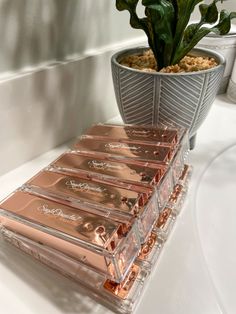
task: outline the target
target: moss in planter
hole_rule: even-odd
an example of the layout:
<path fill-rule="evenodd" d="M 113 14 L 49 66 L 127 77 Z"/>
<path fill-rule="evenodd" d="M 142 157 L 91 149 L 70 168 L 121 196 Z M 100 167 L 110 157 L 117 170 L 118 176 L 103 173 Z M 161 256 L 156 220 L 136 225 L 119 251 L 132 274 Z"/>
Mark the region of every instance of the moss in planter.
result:
<path fill-rule="evenodd" d="M 169 66 L 162 68 L 160 72 L 165 73 L 175 73 L 188 72 L 192 72 L 209 69 L 218 65 L 214 58 L 208 57 L 203 57 L 187 55 L 177 64 Z M 144 72 L 157 72 L 157 65 L 155 60 L 154 55 L 151 50 L 146 50 L 143 54 L 139 55 L 132 55 L 124 57 L 119 64 L 135 69 L 140 70 Z"/>

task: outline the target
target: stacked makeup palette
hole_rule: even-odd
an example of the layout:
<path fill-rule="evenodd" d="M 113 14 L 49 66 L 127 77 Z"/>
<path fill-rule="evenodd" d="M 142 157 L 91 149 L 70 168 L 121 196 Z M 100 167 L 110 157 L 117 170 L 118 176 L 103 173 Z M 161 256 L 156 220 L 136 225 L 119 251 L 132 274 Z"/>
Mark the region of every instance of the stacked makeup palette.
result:
<path fill-rule="evenodd" d="M 63 154 L 0 203 L 0 215 L 1 231 L 4 238 L 17 247 L 45 264 L 85 286 L 94 298 L 116 311 L 123 313 L 131 313 L 140 299 L 141 294 L 163 248 L 181 208 L 186 194 L 191 171 L 191 167 L 185 163 L 188 150 L 188 132 L 185 128 L 98 124 L 87 130 L 86 134 L 79 138 L 72 149 Z"/>

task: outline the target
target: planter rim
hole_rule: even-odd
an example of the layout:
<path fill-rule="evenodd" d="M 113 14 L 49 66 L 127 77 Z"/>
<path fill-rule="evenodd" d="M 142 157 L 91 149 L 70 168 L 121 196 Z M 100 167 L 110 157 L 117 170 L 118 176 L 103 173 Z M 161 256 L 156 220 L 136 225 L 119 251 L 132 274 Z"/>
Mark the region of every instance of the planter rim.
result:
<path fill-rule="evenodd" d="M 206 55 L 208 55 L 216 58 L 219 63 L 217 66 L 206 70 L 203 70 L 191 72 L 172 73 L 152 72 L 146 72 L 136 69 L 121 65 L 117 60 L 117 59 L 123 55 L 126 55 L 149 49 L 151 49 L 147 46 L 137 46 L 139 47 L 130 48 L 118 51 L 118 52 L 114 54 L 111 58 L 111 62 L 117 66 L 123 69 L 138 73 L 141 73 L 145 75 L 162 76 L 171 76 L 169 77 L 183 76 L 196 75 L 202 73 L 208 73 L 225 66 L 226 61 L 224 56 L 221 54 L 210 49 L 202 48 L 195 48 L 190 51 L 194 52 L 199 53 L 203 52 Z"/>

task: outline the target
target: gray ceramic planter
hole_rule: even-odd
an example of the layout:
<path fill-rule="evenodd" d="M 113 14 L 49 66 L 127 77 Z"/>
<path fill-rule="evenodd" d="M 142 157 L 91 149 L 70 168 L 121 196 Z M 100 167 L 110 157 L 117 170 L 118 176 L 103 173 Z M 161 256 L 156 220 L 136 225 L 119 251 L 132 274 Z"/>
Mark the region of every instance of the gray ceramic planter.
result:
<path fill-rule="evenodd" d="M 191 145 L 193 149 L 195 137 L 197 130 L 204 120 L 216 96 L 223 76 L 225 65 L 225 60 L 223 56 L 210 50 L 204 49 L 193 49 L 192 54 L 204 56 L 212 56 L 219 62 L 218 66 L 211 69 L 197 72 L 172 74 L 162 73 L 147 73 L 120 65 L 119 62 L 123 57 L 132 54 L 140 54 L 148 47 L 141 47 L 139 48 L 124 50 L 115 54 L 111 60 L 113 80 L 116 98 L 120 113 L 124 122 L 130 124 L 139 124 L 154 125 L 160 123 L 167 125 L 177 125 L 187 127 L 190 131 Z"/>

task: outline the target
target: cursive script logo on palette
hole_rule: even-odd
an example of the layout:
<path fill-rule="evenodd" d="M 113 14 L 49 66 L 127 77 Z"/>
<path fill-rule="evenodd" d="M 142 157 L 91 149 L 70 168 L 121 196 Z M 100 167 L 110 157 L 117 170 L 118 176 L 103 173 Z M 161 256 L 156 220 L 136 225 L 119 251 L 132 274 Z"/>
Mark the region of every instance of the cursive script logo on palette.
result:
<path fill-rule="evenodd" d="M 104 170 L 121 170 L 125 169 L 125 166 L 123 165 L 117 165 L 105 162 L 94 160 L 90 161 L 89 160 L 88 164 L 91 169 Z"/>
<path fill-rule="evenodd" d="M 105 143 L 105 148 L 109 149 L 110 150 L 114 150 L 121 149 L 132 150 L 137 151 L 142 148 L 134 146 L 133 146 L 121 143 L 107 143 L 106 145 Z"/>
<path fill-rule="evenodd" d="M 82 219 L 82 217 L 78 215 L 72 214 L 68 214 L 64 213 L 62 209 L 60 208 L 50 208 L 48 204 L 43 204 L 37 208 L 39 212 L 40 212 L 47 215 L 51 215 L 55 217 L 59 217 L 65 219 L 65 220 L 74 221 L 81 221 Z"/>
<path fill-rule="evenodd" d="M 153 134 L 150 130 L 143 130 L 127 129 L 126 132 L 128 135 L 140 137 L 148 137 Z"/>
<path fill-rule="evenodd" d="M 75 180 L 69 180 L 65 182 L 65 184 L 68 188 L 73 190 L 74 191 L 90 192 L 103 193 L 107 190 L 106 189 L 99 186 L 89 185 L 91 184 L 79 182 Z"/>

